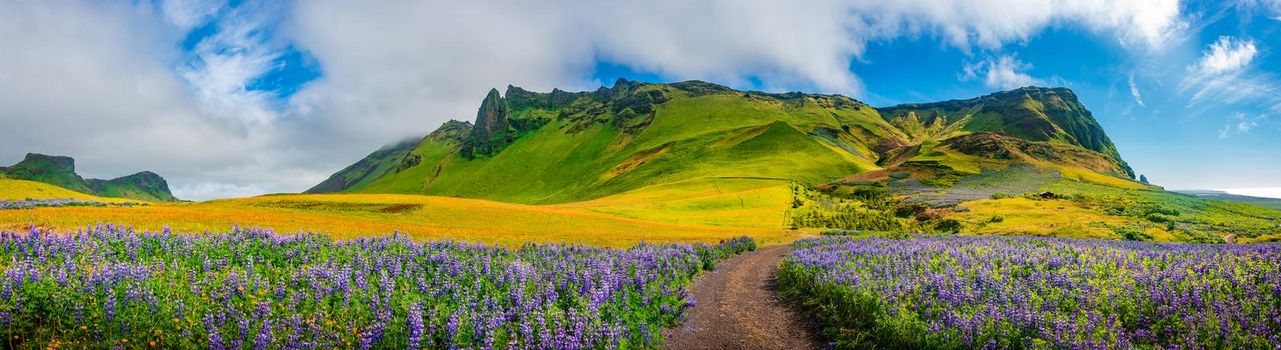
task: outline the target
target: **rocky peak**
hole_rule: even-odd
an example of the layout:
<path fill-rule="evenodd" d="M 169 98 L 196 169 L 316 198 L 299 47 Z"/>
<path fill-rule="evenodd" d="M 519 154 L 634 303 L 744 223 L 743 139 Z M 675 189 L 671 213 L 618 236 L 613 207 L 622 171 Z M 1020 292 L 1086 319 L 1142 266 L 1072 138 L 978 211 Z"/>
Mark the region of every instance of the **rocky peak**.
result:
<path fill-rule="evenodd" d="M 515 133 L 509 122 L 509 109 L 506 101 L 499 93 L 497 89 L 491 89 L 482 103 L 477 113 L 476 121 L 472 129 L 470 141 L 463 150 L 463 154 L 469 157 L 484 156 L 495 154 L 515 139 Z"/>
<path fill-rule="evenodd" d="M 464 145 L 469 140 L 474 128 L 473 124 L 470 122 L 454 120 L 449 120 L 441 125 L 438 129 L 429 134 L 426 138 L 437 141 L 453 141 Z"/>
<path fill-rule="evenodd" d="M 54 156 L 35 153 L 29 153 L 24 158 L 24 160 L 14 167 L 18 167 L 24 165 L 28 165 L 52 172 L 58 173 L 71 174 L 75 173 L 74 159 L 66 156 Z"/>

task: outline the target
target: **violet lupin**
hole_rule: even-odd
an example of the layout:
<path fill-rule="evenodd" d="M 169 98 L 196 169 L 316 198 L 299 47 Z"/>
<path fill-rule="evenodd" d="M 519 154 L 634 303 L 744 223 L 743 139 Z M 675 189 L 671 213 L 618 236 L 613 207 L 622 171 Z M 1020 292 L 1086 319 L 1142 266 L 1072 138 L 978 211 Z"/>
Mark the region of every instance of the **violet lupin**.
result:
<path fill-rule="evenodd" d="M 341 241 L 317 234 L 280 235 L 264 229 L 237 227 L 229 232 L 194 235 L 140 232 L 116 225 L 97 225 L 69 235 L 37 229 L 22 233 L 0 230 L 0 260 L 11 262 L 0 267 L 1 307 L 14 323 L 0 330 L 3 334 L 42 334 L 30 320 L 41 319 L 67 324 L 107 324 L 99 329 L 71 329 L 59 337 L 87 344 L 114 339 L 152 339 L 155 329 L 164 333 L 165 347 L 332 348 L 336 347 L 535 348 L 594 347 L 625 341 L 629 344 L 658 344 L 659 329 L 677 320 L 683 300 L 678 295 L 703 265 L 698 254 L 712 248 L 738 254 L 742 248 L 730 246 L 651 245 L 625 250 L 559 245 L 530 245 L 515 249 L 454 242 L 415 242 L 402 235 Z M 69 312 L 48 314 L 46 308 L 26 307 L 19 295 L 50 299 L 55 293 L 69 302 Z M 652 301 L 638 307 L 628 303 L 636 298 Z"/>

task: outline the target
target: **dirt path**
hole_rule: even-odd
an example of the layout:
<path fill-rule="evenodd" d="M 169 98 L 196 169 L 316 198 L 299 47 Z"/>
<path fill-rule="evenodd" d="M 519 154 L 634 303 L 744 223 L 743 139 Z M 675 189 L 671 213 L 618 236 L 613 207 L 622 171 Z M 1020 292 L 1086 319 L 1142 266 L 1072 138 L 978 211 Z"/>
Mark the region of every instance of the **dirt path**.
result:
<path fill-rule="evenodd" d="M 699 278 L 691 289 L 697 304 L 688 311 L 687 319 L 683 324 L 665 331 L 667 339 L 662 348 L 669 349 L 821 349 L 820 341 L 815 337 L 812 324 L 806 322 L 794 311 L 780 302 L 775 295 L 773 287 L 774 273 L 789 249 L 787 245 L 769 247 L 720 262 L 715 270 Z"/>

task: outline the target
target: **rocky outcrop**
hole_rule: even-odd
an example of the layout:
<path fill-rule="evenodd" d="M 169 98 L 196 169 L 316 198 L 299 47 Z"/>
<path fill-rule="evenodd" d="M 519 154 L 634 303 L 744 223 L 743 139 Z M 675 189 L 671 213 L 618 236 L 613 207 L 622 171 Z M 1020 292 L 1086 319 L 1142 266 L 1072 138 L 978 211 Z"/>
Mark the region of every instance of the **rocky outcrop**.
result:
<path fill-rule="evenodd" d="M 428 139 L 441 142 L 455 142 L 461 145 L 470 141 L 474 125 L 470 122 L 450 120 L 441 125 L 438 129 L 427 135 Z"/>
<path fill-rule="evenodd" d="M 499 93 L 497 89 L 491 89 L 479 108 L 469 142 L 463 147 L 463 155 L 470 158 L 489 156 L 497 153 L 516 139 L 516 132 L 509 122 L 509 108 L 505 100 Z"/>

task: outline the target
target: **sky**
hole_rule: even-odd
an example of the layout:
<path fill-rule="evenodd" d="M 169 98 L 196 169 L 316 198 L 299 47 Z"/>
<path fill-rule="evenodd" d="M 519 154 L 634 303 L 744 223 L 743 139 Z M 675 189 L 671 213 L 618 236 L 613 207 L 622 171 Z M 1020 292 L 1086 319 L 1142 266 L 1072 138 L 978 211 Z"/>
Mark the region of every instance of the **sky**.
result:
<path fill-rule="evenodd" d="M 1078 94 L 1137 172 L 1170 189 L 1231 189 L 1234 193 L 1281 196 L 1281 0 L 1201 1 L 1155 0 L 856 0 L 852 1 L 684 0 L 616 1 L 582 0 L 414 1 L 0 0 L 0 164 L 15 164 L 28 152 L 73 156 L 79 174 L 109 179 L 148 169 L 164 176 L 177 197 L 196 200 L 305 190 L 381 146 L 428 133 L 449 119 L 472 120 L 487 90 L 511 84 L 535 91 L 595 89 L 621 78 L 652 82 L 703 80 L 742 89 L 845 94 L 876 106 L 966 98 L 1028 85 L 1069 87 Z"/>

